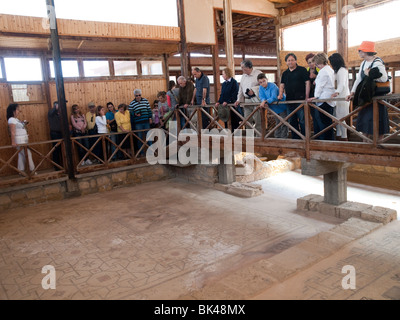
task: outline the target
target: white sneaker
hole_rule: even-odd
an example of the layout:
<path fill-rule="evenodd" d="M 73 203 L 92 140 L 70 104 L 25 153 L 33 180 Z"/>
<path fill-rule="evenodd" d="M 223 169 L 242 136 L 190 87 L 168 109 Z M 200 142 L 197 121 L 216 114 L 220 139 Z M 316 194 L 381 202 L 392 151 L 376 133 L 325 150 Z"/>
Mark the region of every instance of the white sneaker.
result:
<path fill-rule="evenodd" d="M 89 159 L 87 159 L 85 163 L 87 164 L 85 165 L 92 165 L 93 164 L 91 160 Z"/>

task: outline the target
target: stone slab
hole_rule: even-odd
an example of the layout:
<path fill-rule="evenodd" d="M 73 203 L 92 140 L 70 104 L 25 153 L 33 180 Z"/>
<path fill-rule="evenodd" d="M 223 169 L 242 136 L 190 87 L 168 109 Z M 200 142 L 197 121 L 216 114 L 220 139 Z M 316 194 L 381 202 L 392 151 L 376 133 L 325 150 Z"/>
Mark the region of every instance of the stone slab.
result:
<path fill-rule="evenodd" d="M 375 207 L 369 208 L 361 212 L 361 217 L 362 219 L 374 222 L 379 222 L 385 224 L 386 224 L 392 221 L 397 220 L 397 211 L 393 209 L 377 206 L 373 206 Z"/>
<path fill-rule="evenodd" d="M 339 212 L 339 218 L 346 219 L 353 217 L 361 217 L 361 213 L 367 209 L 372 208 L 372 205 L 362 203 L 354 202 L 350 202 L 348 201 L 338 206 L 337 208 Z"/>

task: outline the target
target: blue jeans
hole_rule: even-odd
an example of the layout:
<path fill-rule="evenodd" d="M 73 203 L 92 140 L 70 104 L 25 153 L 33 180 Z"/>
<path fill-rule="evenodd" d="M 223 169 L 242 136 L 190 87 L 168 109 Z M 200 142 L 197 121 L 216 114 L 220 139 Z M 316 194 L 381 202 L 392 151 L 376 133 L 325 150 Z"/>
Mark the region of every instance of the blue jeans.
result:
<path fill-rule="evenodd" d="M 134 130 L 139 130 L 150 129 L 150 123 L 148 122 L 144 122 L 140 123 L 135 123 L 134 128 Z M 145 141 L 146 137 L 148 131 L 140 131 L 142 132 L 137 132 L 138 137 L 144 141 Z M 138 151 L 142 146 L 143 144 L 138 138 L 137 145 Z M 143 149 L 140 153 L 140 154 L 144 155 L 144 151 Z M 152 142 L 148 142 L 149 147 L 151 143 Z"/>
<path fill-rule="evenodd" d="M 293 115 L 288 119 L 289 124 L 292 126 L 303 135 L 305 135 L 305 121 L 304 110 L 305 109 L 301 108 Z M 297 108 L 300 104 L 288 104 L 287 107 L 287 113 L 288 115 Z M 300 139 L 300 136 L 292 130 L 292 139 Z"/>

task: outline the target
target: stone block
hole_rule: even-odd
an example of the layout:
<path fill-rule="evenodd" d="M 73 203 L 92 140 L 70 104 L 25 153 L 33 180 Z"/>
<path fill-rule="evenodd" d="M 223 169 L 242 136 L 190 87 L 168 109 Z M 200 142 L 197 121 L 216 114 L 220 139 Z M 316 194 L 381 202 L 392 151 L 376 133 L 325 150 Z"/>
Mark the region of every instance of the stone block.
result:
<path fill-rule="evenodd" d="M 372 205 L 364 204 L 365 203 L 351 202 L 346 202 L 336 207 L 339 212 L 339 218 L 344 219 L 348 219 L 352 217 L 361 217 L 361 212 L 362 212 L 367 209 L 372 208 Z"/>
<path fill-rule="evenodd" d="M 304 199 L 304 197 L 302 198 L 298 198 L 297 201 L 297 210 L 304 211 L 308 211 L 309 209 L 309 201 L 308 199 Z"/>
<path fill-rule="evenodd" d="M 49 196 L 47 195 L 58 194 L 60 193 L 60 185 L 56 184 L 52 185 L 51 185 L 44 187 L 44 195 Z"/>
<path fill-rule="evenodd" d="M 96 179 L 97 183 L 98 188 L 106 186 L 110 184 L 110 178 L 106 176 L 101 176 Z"/>
<path fill-rule="evenodd" d="M 11 202 L 10 196 L 6 195 L 1 195 L 0 198 L 0 206 L 4 207 L 8 206 Z"/>
<path fill-rule="evenodd" d="M 261 186 L 247 184 L 243 184 L 236 182 L 229 185 L 228 186 L 226 192 L 229 194 L 237 196 L 242 197 L 248 198 L 257 196 L 263 194 L 263 192 Z"/>
<path fill-rule="evenodd" d="M 90 183 L 90 188 L 94 189 L 98 188 L 97 187 L 96 179 L 92 179 L 88 182 Z"/>
<path fill-rule="evenodd" d="M 122 171 L 122 172 L 113 173 L 111 176 L 112 182 L 115 184 L 122 184 L 126 182 L 127 178 L 127 173 L 126 171 Z"/>
<path fill-rule="evenodd" d="M 319 208 L 320 204 L 324 202 L 324 197 L 320 195 L 316 195 L 310 199 L 309 202 L 309 211 L 319 211 Z"/>
<path fill-rule="evenodd" d="M 50 194 L 46 196 L 46 200 L 49 201 L 61 200 L 65 198 L 64 197 L 63 193 L 57 193 L 55 194 Z"/>
<path fill-rule="evenodd" d="M 377 166 L 373 165 L 372 168 L 375 170 L 373 171 L 379 172 L 383 172 L 385 171 L 385 167 L 381 166 Z"/>
<path fill-rule="evenodd" d="M 339 213 L 337 209 L 337 206 L 327 203 L 323 202 L 320 202 L 318 207 L 318 211 L 322 214 L 339 218 Z"/>
<path fill-rule="evenodd" d="M 393 167 L 385 167 L 385 171 L 389 173 L 399 173 L 399 168 Z"/>
<path fill-rule="evenodd" d="M 21 201 L 24 199 L 26 199 L 26 193 L 23 191 L 16 191 L 18 192 L 14 192 L 11 194 L 11 198 L 12 202 L 16 202 Z"/>
<path fill-rule="evenodd" d="M 86 190 L 90 188 L 90 186 L 89 181 L 80 181 L 79 184 L 79 189 L 83 191 L 84 190 Z"/>
<path fill-rule="evenodd" d="M 381 223 L 386 224 L 394 220 L 397 220 L 397 211 L 393 209 L 377 206 L 373 206 L 375 207 L 369 208 L 361 212 L 361 218 L 368 221 Z"/>
<path fill-rule="evenodd" d="M 311 194 L 297 199 L 297 209 L 300 210 L 311 210 L 310 207 L 310 201 L 312 201 L 312 211 L 318 211 L 318 207 L 316 210 L 317 203 L 319 203 L 324 200 L 323 196 L 318 195 L 314 194 Z"/>
<path fill-rule="evenodd" d="M 34 188 L 27 191 L 26 194 L 28 199 L 37 199 L 43 196 L 43 189 L 40 187 L 36 187 L 38 188 Z"/>

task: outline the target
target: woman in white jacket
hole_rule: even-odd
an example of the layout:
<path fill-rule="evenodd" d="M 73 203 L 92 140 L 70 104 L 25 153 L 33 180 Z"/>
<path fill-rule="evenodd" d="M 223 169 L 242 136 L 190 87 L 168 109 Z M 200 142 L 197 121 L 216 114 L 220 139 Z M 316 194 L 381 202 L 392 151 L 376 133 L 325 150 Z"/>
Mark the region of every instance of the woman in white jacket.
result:
<path fill-rule="evenodd" d="M 7 109 L 7 118 L 10 131 L 11 139 L 12 146 L 19 150 L 18 157 L 18 170 L 24 173 L 25 169 L 25 160 L 26 158 L 24 149 L 19 146 L 28 143 L 28 135 L 27 131 L 25 127 L 28 122 L 19 120 L 18 117 L 21 113 L 20 108 L 18 104 L 10 104 Z M 30 171 L 34 171 L 35 167 L 32 157 L 31 151 L 27 148 L 27 155 L 29 167 Z"/>
<path fill-rule="evenodd" d="M 343 57 L 338 53 L 334 53 L 328 58 L 331 65 L 335 73 L 336 87 L 335 92 L 332 96 L 332 98 L 346 98 L 350 94 L 349 85 L 349 75 Z M 339 119 L 344 117 L 349 114 L 349 101 L 336 101 L 336 107 L 334 112 L 334 116 Z M 337 125 L 336 130 L 336 140 L 344 141 L 348 140 L 346 127 L 341 125 Z M 345 123 L 345 121 L 342 122 Z"/>
<path fill-rule="evenodd" d="M 310 102 L 315 99 L 330 99 L 335 91 L 335 87 L 334 72 L 328 64 L 328 56 L 324 53 L 317 53 L 313 59 L 316 65 L 320 70 L 316 78 L 315 83 L 316 84 L 315 88 L 314 97 L 308 99 L 309 103 Z M 321 112 L 317 110 L 314 113 L 314 134 L 316 134 L 328 127 L 332 124 L 332 119 Z M 320 102 L 316 103 L 317 106 L 331 115 L 335 114 L 334 113 L 334 109 L 336 104 L 335 101 L 329 101 L 325 102 Z M 334 133 L 332 128 L 331 128 L 318 136 L 316 139 L 323 140 L 334 140 Z"/>

